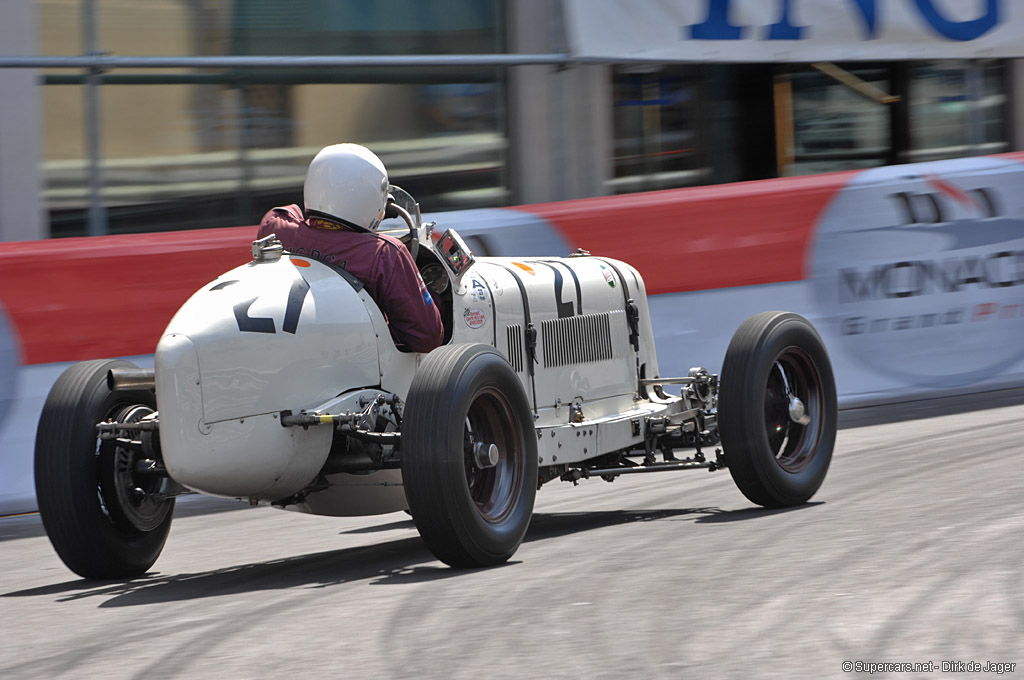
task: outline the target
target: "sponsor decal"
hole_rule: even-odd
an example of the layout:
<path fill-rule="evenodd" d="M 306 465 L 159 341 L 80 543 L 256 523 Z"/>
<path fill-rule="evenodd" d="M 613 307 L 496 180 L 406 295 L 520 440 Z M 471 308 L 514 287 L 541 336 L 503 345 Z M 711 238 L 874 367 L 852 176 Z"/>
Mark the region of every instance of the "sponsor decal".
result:
<path fill-rule="evenodd" d="M 308 221 L 309 227 L 320 230 L 334 231 L 347 230 L 347 228 L 340 223 L 317 217 L 310 217 Z"/>
<path fill-rule="evenodd" d="M 606 281 L 610 287 L 614 288 L 616 284 L 615 283 L 614 276 L 610 269 L 604 265 L 600 265 L 601 271 Z"/>
<path fill-rule="evenodd" d="M 670 2 L 663 0 L 564 0 L 565 12 L 573 53 L 587 57 L 699 62 L 802 62 L 831 61 L 844 54 L 859 60 L 928 59 L 983 57 L 1017 57 L 1021 55 L 1019 2 L 1015 0 L 684 0 Z"/>
<path fill-rule="evenodd" d="M 475 308 L 465 308 L 463 313 L 464 319 L 468 327 L 473 329 L 477 329 L 483 326 L 487 320 L 486 313 L 482 310 Z"/>
<path fill-rule="evenodd" d="M 796 41 L 812 39 L 816 26 L 806 26 L 794 23 L 789 0 L 777 0 L 778 22 L 763 26 L 760 34 L 745 25 L 733 23 L 736 13 L 731 11 L 734 4 L 737 10 L 745 4 L 762 6 L 771 3 L 751 0 L 705 0 L 703 15 L 705 19 L 699 23 L 683 27 L 683 39 L 706 41 L 732 41 L 755 39 L 771 41 Z M 910 17 L 899 19 L 909 27 L 922 32 L 926 27 L 947 39 L 964 42 L 975 40 L 994 30 L 1000 22 L 999 0 L 987 0 L 982 14 L 960 18 L 959 14 L 949 13 L 941 4 L 937 6 L 934 0 L 916 0 L 910 4 L 918 13 L 910 12 Z M 886 17 L 877 7 L 877 0 L 850 0 L 845 4 L 850 23 L 860 28 L 860 40 L 875 40 L 881 38 L 886 26 Z M 889 18 L 889 22 L 896 23 L 895 19 Z M 845 3 L 830 3 L 841 6 Z"/>
<path fill-rule="evenodd" d="M 488 292 L 484 283 L 479 280 L 474 278 L 471 285 L 470 296 L 473 302 L 482 302 L 488 300 Z"/>
<path fill-rule="evenodd" d="M 1018 188 L 1024 180 L 1024 165 L 1004 159 L 979 158 L 911 166 L 879 168 L 861 172 L 847 185 L 823 215 L 811 257 L 814 292 L 827 324 L 848 352 L 870 368 L 919 386 L 944 387 L 963 385 L 994 377 L 1024 358 L 1024 236 L 1024 197 Z"/>

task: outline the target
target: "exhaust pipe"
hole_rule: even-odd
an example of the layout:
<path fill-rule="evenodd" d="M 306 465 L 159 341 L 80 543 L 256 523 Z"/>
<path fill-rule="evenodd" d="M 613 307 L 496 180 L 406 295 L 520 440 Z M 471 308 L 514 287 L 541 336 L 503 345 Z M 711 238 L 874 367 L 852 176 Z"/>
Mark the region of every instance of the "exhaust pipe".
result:
<path fill-rule="evenodd" d="M 107 378 L 108 388 L 112 391 L 155 390 L 155 369 L 127 368 L 116 368 L 108 371 Z"/>

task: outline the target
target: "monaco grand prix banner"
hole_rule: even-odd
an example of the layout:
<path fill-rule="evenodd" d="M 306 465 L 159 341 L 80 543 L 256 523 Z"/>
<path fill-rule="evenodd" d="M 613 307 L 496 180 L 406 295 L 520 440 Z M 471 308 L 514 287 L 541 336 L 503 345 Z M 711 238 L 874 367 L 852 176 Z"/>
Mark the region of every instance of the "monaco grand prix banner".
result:
<path fill-rule="evenodd" d="M 682 376 L 699 364 L 717 373 L 731 336 L 748 315 L 767 310 L 789 310 L 807 317 L 820 332 L 832 360 L 842 407 L 1024 386 L 1024 152 L 837 173 L 596 198 L 507 209 L 428 214 L 441 228 L 456 227 L 478 255 L 560 257 L 580 248 L 626 261 L 638 268 L 647 285 L 661 376 Z M 0 244 L 0 514 L 33 510 L 32 458 L 36 428 L 45 397 L 59 374 L 74 361 L 121 357 L 152 367 L 152 351 L 176 309 L 198 288 L 249 258 L 254 226 L 219 229 Z"/>
<path fill-rule="evenodd" d="M 570 47 L 575 56 L 623 60 L 755 62 L 800 62 L 968 58 L 1008 58 L 1024 56 L 1024 2 L 1015 0 L 564 0 Z"/>
<path fill-rule="evenodd" d="M 879 168 L 855 174 L 817 221 L 816 238 L 808 253 L 808 268 L 815 302 L 828 333 L 866 371 L 882 374 L 918 388 L 946 388 L 974 384 L 997 377 L 1024 360 L 1024 165 L 1007 159 L 976 158 L 913 166 Z"/>

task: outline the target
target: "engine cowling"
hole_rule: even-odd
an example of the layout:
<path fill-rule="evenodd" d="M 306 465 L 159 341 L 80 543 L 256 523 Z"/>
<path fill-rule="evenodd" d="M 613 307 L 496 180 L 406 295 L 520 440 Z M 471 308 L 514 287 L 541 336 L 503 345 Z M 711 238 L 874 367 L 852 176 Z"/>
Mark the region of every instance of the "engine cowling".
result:
<path fill-rule="evenodd" d="M 377 336 L 366 305 L 367 295 L 327 265 L 303 257 L 285 256 L 273 261 L 256 261 L 229 271 L 194 294 L 173 317 L 157 347 L 155 361 L 161 444 L 168 473 L 179 483 L 207 494 L 275 500 L 295 493 L 308 484 L 322 467 L 331 445 L 330 428 L 285 428 L 280 425 L 280 413 L 314 407 L 347 390 L 380 385 Z"/>

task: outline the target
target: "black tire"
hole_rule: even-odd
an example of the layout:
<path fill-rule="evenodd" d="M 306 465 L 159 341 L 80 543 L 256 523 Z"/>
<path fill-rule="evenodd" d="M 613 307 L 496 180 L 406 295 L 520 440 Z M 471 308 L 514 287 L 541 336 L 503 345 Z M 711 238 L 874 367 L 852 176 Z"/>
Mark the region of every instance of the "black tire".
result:
<path fill-rule="evenodd" d="M 536 436 L 527 396 L 514 370 L 492 347 L 481 345 L 442 346 L 425 357 L 410 387 L 402 423 L 402 469 L 405 492 L 411 514 L 426 545 L 438 559 L 453 567 L 480 567 L 504 563 L 516 552 L 530 524 L 537 488 L 538 472 Z M 472 452 L 475 442 L 496 445 L 500 456 L 494 467 L 479 467 Z"/>
<path fill-rule="evenodd" d="M 748 318 L 733 336 L 724 359 L 719 396 L 718 423 L 727 466 L 741 492 L 752 502 L 767 507 L 782 507 L 802 504 L 811 498 L 823 482 L 830 464 L 837 429 L 837 403 L 835 383 L 828 354 L 819 335 L 808 321 L 795 314 L 784 312 L 764 312 Z M 790 411 L 790 395 L 800 399 L 810 420 L 806 425 L 796 421 Z"/>
<path fill-rule="evenodd" d="M 157 559 L 167 538 L 173 513 L 174 499 L 159 500 L 150 495 L 140 502 L 132 498 L 131 491 L 137 486 L 148 492 L 156 491 L 161 483 L 160 478 L 135 480 L 132 473 L 135 453 L 98 438 L 95 424 L 111 418 L 135 420 L 155 410 L 155 396 L 150 390 L 111 392 L 107 385 L 107 373 L 112 367 L 132 368 L 134 364 L 124 361 L 88 361 L 72 365 L 55 382 L 44 405 L 37 432 L 35 451 L 35 486 L 40 515 L 51 543 L 62 560 L 73 572 L 90 579 L 128 578 L 145 573 Z"/>

